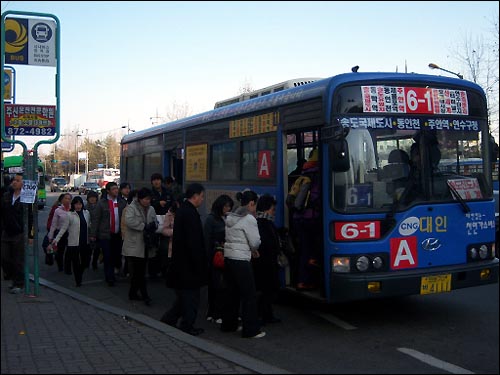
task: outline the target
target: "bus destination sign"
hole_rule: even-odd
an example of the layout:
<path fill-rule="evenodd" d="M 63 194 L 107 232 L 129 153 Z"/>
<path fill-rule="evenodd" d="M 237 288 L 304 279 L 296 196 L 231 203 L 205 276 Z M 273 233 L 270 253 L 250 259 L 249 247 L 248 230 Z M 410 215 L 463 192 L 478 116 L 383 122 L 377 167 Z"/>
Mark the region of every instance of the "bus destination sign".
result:
<path fill-rule="evenodd" d="M 361 86 L 363 105 L 363 112 L 374 113 L 395 113 L 418 114 L 451 115 L 469 115 L 467 96 L 466 91 L 453 89 L 440 89 L 434 88 L 412 87 L 378 86 Z"/>
<path fill-rule="evenodd" d="M 56 106 L 52 105 L 39 105 L 17 104 L 4 104 L 5 132 L 7 136 L 53 136 L 56 132 Z"/>

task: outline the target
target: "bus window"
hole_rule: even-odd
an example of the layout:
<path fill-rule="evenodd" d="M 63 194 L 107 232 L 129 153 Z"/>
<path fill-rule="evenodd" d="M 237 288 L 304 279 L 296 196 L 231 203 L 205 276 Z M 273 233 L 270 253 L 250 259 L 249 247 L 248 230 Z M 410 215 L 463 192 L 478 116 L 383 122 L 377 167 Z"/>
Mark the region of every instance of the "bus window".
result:
<path fill-rule="evenodd" d="M 242 180 L 257 180 L 263 178 L 270 179 L 274 179 L 276 168 L 275 151 L 276 143 L 276 139 L 273 135 L 273 137 L 260 138 L 242 142 L 242 152 L 241 175 Z M 259 165 L 259 161 L 261 161 L 265 151 L 269 153 L 270 160 L 266 161 L 271 163 L 265 166 Z M 267 174 L 262 172 L 262 168 L 267 168 Z"/>
<path fill-rule="evenodd" d="M 237 154 L 237 146 L 236 142 L 231 142 L 229 143 L 219 144 L 211 146 L 211 152 L 210 171 L 212 180 L 216 180 L 234 181 L 238 179 L 238 172 L 237 163 L 238 159 Z"/>

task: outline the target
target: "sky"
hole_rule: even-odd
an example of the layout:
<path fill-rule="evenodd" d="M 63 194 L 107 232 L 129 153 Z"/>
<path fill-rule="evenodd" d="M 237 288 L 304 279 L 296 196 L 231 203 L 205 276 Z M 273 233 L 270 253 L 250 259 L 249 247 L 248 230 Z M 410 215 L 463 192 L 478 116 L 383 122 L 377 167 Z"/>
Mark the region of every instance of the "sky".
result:
<path fill-rule="evenodd" d="M 327 77 L 350 71 L 353 66 L 360 65 L 359 71 L 403 71 L 430 74 L 448 74 L 427 68 L 431 62 L 452 71 L 460 72 L 460 64 L 453 53 L 467 36 L 491 35 L 493 14 L 498 14 L 498 1 L 379 1 L 285 2 L 261 1 L 223 2 L 73 1 L 1 1 L 1 13 L 10 10 L 52 14 L 58 18 L 61 35 L 60 117 L 62 134 L 74 134 L 77 130 L 93 138 L 104 138 L 110 134 L 120 137 L 127 132 L 122 126 L 139 131 L 162 121 L 175 105 L 187 105 L 191 115 L 211 110 L 217 101 L 236 96 L 245 85 L 258 89 L 294 78 Z M 16 65 L 16 104 L 55 104 L 54 68 Z"/>

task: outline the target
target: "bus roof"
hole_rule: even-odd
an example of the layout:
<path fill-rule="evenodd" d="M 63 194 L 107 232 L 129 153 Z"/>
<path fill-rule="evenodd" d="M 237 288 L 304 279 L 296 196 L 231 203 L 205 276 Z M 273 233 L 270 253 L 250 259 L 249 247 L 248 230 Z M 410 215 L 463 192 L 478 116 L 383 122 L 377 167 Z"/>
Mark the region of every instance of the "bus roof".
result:
<path fill-rule="evenodd" d="M 300 78 L 288 80 L 286 81 L 249 92 L 238 95 L 224 100 L 218 101 L 215 103 L 214 108 L 218 108 L 239 102 L 256 98 L 262 96 L 292 88 L 300 86 L 314 82 L 323 78 L 313 77 L 311 78 Z"/>
<path fill-rule="evenodd" d="M 8 156 L 4 157 L 3 162 L 3 168 L 7 168 L 15 166 L 22 166 L 24 162 L 24 157 L 21 155 L 14 155 L 12 156 Z M 38 166 L 43 166 L 42 162 L 39 158 L 38 161 Z"/>
<path fill-rule="evenodd" d="M 278 106 L 302 101 L 319 97 L 325 98 L 331 87 L 337 87 L 344 84 L 369 83 L 375 84 L 382 82 L 389 85 L 391 81 L 399 83 L 404 82 L 426 82 L 432 84 L 443 84 L 463 86 L 480 92 L 484 96 L 484 92 L 480 86 L 473 82 L 456 78 L 443 76 L 412 73 L 404 73 L 357 72 L 353 73 L 346 73 L 323 79 L 304 85 L 241 102 L 236 103 L 188 117 L 125 135 L 122 139 L 122 144 L 153 136 L 204 123 L 221 120 L 231 117 L 264 110 Z"/>

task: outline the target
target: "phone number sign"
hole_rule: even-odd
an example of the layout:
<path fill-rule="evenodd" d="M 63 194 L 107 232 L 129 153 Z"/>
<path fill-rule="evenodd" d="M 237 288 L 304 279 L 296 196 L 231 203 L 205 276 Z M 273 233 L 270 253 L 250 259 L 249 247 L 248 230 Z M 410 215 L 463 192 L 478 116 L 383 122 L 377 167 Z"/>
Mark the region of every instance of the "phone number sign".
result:
<path fill-rule="evenodd" d="M 7 136 L 52 136 L 56 134 L 56 106 L 52 105 L 38 105 L 16 104 L 4 104 L 5 132 Z"/>

